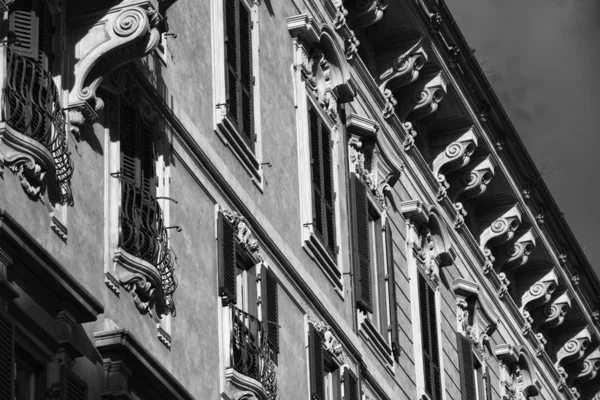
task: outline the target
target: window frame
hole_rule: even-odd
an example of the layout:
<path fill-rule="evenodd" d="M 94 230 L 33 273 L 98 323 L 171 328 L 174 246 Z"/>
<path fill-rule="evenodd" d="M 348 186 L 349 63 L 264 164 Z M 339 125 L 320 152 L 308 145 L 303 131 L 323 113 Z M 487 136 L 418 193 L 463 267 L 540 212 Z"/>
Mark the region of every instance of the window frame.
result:
<path fill-rule="evenodd" d="M 250 148 L 244 139 L 243 134 L 237 126 L 237 122 L 232 120 L 229 114 L 228 89 L 228 68 L 226 58 L 226 4 L 226 0 L 211 0 L 212 51 L 213 67 L 213 78 L 214 88 L 213 92 L 214 116 L 214 128 L 215 132 L 225 145 L 230 148 L 234 156 L 240 163 L 258 189 L 262 193 L 264 189 L 262 158 L 262 135 L 260 105 L 259 23 L 258 16 L 258 3 L 247 0 L 236 0 L 241 7 L 245 7 L 249 11 L 251 26 L 250 44 L 252 99 L 252 127 L 255 140 L 254 149 Z"/>

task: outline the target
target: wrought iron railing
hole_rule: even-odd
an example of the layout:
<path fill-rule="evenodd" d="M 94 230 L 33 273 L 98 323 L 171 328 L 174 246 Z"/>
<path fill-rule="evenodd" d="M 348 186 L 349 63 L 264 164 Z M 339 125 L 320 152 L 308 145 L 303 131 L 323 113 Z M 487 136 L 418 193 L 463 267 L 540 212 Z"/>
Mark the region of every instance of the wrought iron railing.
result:
<path fill-rule="evenodd" d="M 70 180 L 73 173 L 73 164 L 68 151 L 64 117 L 59 98 L 59 92 L 50 74 L 44 68 L 34 61 L 18 54 L 9 48 L 7 52 L 7 78 L 5 90 L 5 112 L 6 122 L 11 128 L 43 145 L 53 156 L 55 166 L 56 178 L 60 191 L 60 204 L 72 203 L 72 194 L 70 184 Z"/>
<path fill-rule="evenodd" d="M 164 225 L 163 213 L 156 198 L 127 180 L 121 177 L 122 196 L 120 214 L 121 229 L 119 246 L 128 253 L 145 261 L 155 266 L 159 272 L 166 305 L 166 314 L 175 315 L 175 307 L 173 299 L 173 294 L 176 288 L 176 282 L 174 278 L 174 268 L 175 258 L 169 246 L 167 229 Z"/>
<path fill-rule="evenodd" d="M 267 330 L 258 319 L 234 306 L 230 304 L 232 326 L 231 327 L 231 364 L 235 371 L 261 382 L 264 392 L 269 400 L 277 398 L 277 382 L 274 369 L 274 364 L 270 358 L 270 348 L 266 340 Z"/>

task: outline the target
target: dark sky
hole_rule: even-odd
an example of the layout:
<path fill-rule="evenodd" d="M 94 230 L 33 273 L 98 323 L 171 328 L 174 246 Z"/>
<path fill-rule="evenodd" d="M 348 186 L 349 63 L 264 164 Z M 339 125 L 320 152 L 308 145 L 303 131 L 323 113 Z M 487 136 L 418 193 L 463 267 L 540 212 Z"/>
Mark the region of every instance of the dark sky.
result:
<path fill-rule="evenodd" d="M 598 198 L 600 181 L 600 59 L 600 0 L 445 0 L 470 46 L 476 50 L 476 56 L 539 170 L 544 170 L 543 177 L 594 269 L 600 276 L 600 214 Z"/>

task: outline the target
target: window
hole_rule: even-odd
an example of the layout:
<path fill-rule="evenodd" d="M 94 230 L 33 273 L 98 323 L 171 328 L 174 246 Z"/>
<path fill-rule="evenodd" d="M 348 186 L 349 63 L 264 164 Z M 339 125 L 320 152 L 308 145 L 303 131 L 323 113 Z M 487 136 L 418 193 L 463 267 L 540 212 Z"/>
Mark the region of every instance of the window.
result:
<path fill-rule="evenodd" d="M 482 368 L 482 364 L 475 355 L 472 340 L 459 332 L 457 332 L 458 353 L 459 361 L 459 369 L 461 372 L 461 391 L 463 400 L 485 400 L 485 388 Z"/>
<path fill-rule="evenodd" d="M 262 191 L 262 180 L 260 134 L 258 67 L 258 37 L 256 4 L 247 0 L 212 0 L 212 8 L 215 21 L 222 22 L 213 27 L 214 60 L 215 104 L 215 131 L 232 152 Z"/>
<path fill-rule="evenodd" d="M 358 310 L 362 312 L 363 320 L 362 327 L 366 334 L 378 333 L 372 342 L 379 344 L 378 349 L 387 361 L 392 363 L 391 356 L 398 357 L 395 289 L 391 226 L 389 222 L 384 225 L 380 207 L 359 175 L 352 173 L 351 178 L 351 196 L 353 200 L 353 250 L 355 295 Z"/>
<path fill-rule="evenodd" d="M 419 303 L 421 327 L 421 332 L 425 389 L 428 396 L 433 400 L 442 400 L 442 394 L 438 335 L 437 314 L 435 296 L 435 290 L 427 279 L 419 271 L 418 275 L 419 293 Z"/>
<path fill-rule="evenodd" d="M 349 367 L 345 367 L 342 373 L 339 363 L 330 352 L 325 350 L 324 345 L 324 335 L 311 323 L 309 326 L 309 358 L 310 388 L 311 400 L 342 400 L 358 400 L 360 391 L 359 382 L 356 376 Z"/>
<path fill-rule="evenodd" d="M 320 116 L 316 108 L 309 102 L 310 151 L 311 163 L 311 171 L 313 194 L 313 209 L 314 231 L 328 251 L 332 254 L 337 253 L 336 240 L 335 217 L 334 199 L 335 195 L 333 186 L 332 157 L 332 146 L 331 137 L 329 129 Z"/>

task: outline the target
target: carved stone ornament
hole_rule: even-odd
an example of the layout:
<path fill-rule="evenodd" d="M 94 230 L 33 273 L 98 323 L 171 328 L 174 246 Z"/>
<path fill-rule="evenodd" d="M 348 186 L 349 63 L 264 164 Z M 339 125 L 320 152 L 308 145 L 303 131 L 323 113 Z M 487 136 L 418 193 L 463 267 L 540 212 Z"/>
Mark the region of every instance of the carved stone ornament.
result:
<path fill-rule="evenodd" d="M 348 60 L 352 60 L 356 55 L 358 52 L 358 47 L 360 44 L 360 42 L 356 37 L 353 31 L 351 31 L 350 35 L 345 41 L 346 48 L 345 53 L 347 61 Z"/>
<path fill-rule="evenodd" d="M 532 284 L 530 288 L 521 296 L 521 311 L 526 321 L 533 325 L 534 322 L 531 316 L 531 310 L 537 307 L 547 304 L 551 299 L 552 294 L 556 289 L 558 285 L 558 278 L 554 269 L 552 269 L 536 282 Z"/>
<path fill-rule="evenodd" d="M 74 83 L 69 98 L 70 107 L 78 111 L 68 114 L 73 118 L 69 122 L 77 127 L 81 124 L 81 115 L 86 119 L 93 119 L 97 117 L 97 112 L 103 108 L 103 101 L 96 97 L 96 91 L 105 76 L 115 68 L 137 58 L 141 58 L 153 51 L 159 43 L 161 34 L 157 28 L 161 18 L 149 0 L 140 0 L 117 5 L 111 8 L 98 20 L 98 14 L 76 18 L 73 24 L 78 30 L 72 35 L 79 41 L 75 44 L 76 52 L 74 59 Z"/>
<path fill-rule="evenodd" d="M 445 95 L 447 90 L 447 83 L 445 78 L 438 72 L 421 77 L 418 81 L 407 87 L 407 93 L 401 97 L 396 108 L 401 121 L 408 121 L 412 122 L 419 121 L 428 116 L 436 112 L 439 107 L 439 104 Z M 399 90 L 404 91 L 404 89 Z"/>
<path fill-rule="evenodd" d="M 307 92 L 319 105 L 324 112 L 331 117 L 334 122 L 338 122 L 337 105 L 337 99 L 333 91 L 330 73 L 330 65 L 321 51 L 317 49 L 312 49 L 304 61 L 301 67 L 302 77 L 305 83 Z"/>
<path fill-rule="evenodd" d="M 342 0 L 332 0 L 334 6 L 336 10 L 336 13 L 334 21 L 334 25 L 336 29 L 341 29 L 346 23 L 346 19 L 348 15 L 348 11 L 347 10 L 344 6 Z"/>
<path fill-rule="evenodd" d="M 385 119 L 389 118 L 393 115 L 395 114 L 395 108 L 397 104 L 397 102 L 391 90 L 387 89 L 386 88 L 383 92 L 383 93 L 385 100 L 385 105 L 383 110 L 382 111 L 382 115 Z"/>
<path fill-rule="evenodd" d="M 544 306 L 542 315 L 540 316 L 536 326 L 537 329 L 543 328 L 544 329 L 549 329 L 560 326 L 564 321 L 566 313 L 570 310 L 571 306 L 572 295 L 568 290 Z"/>
<path fill-rule="evenodd" d="M 577 375 L 573 377 L 574 382 L 583 384 L 592 380 L 597 376 L 600 369 L 600 348 L 597 347 L 580 361 L 577 364 L 576 369 Z"/>
<path fill-rule="evenodd" d="M 484 159 L 472 162 L 467 168 L 467 171 L 450 182 L 450 186 L 454 189 L 450 199 L 454 204 L 456 210 L 466 218 L 467 212 L 464 207 L 463 203 L 469 200 L 480 196 L 485 193 L 488 186 L 494 175 L 494 167 L 489 157 Z"/>
<path fill-rule="evenodd" d="M 235 234 L 238 242 L 253 256 L 257 263 L 260 262 L 264 262 L 264 258 L 260 252 L 260 247 L 258 241 L 248 226 L 245 218 L 235 211 L 225 210 L 221 210 L 223 214 L 233 226 L 235 230 Z"/>
<path fill-rule="evenodd" d="M 590 328 L 587 326 L 577 333 L 562 346 L 558 351 L 555 365 L 560 374 L 566 377 L 566 372 L 564 367 L 569 364 L 578 361 L 582 359 L 588 346 L 591 344 L 591 335 Z"/>
<path fill-rule="evenodd" d="M 394 31 L 389 34 L 382 37 L 379 44 L 375 44 L 376 48 L 376 60 L 378 65 L 379 77 L 379 85 L 382 93 L 387 89 L 393 90 L 411 84 L 417 80 L 421 70 L 427 61 L 428 57 L 423 46 L 423 38 L 420 33 L 411 29 L 402 29 L 398 31 Z"/>
<path fill-rule="evenodd" d="M 434 175 L 440 184 L 446 188 L 450 188 L 450 184 L 446 179 L 446 175 L 449 173 L 465 166 L 470 162 L 470 158 L 477 146 L 477 138 L 472 130 L 470 129 L 446 146 L 444 150 L 435 157 L 432 167 Z"/>
<path fill-rule="evenodd" d="M 517 239 L 514 241 L 509 243 L 499 255 L 496 255 L 496 260 L 495 265 L 498 272 L 522 266 L 526 264 L 530 255 L 536 244 L 534 233 L 532 230 L 528 230 Z"/>
<path fill-rule="evenodd" d="M 324 338 L 323 348 L 330 353 L 333 357 L 337 359 L 340 365 L 346 364 L 348 357 L 344 351 L 342 346 L 338 340 L 334 335 L 330 326 L 327 325 L 323 322 L 315 318 L 309 316 L 308 321 Z"/>
<path fill-rule="evenodd" d="M 541 385 L 537 378 L 529 356 L 525 351 L 523 347 L 509 344 L 501 344 L 496 346 L 495 351 L 496 356 L 500 362 L 500 394 L 503 399 L 525 400 L 531 396 L 537 396 L 541 390 Z"/>
<path fill-rule="evenodd" d="M 511 240 L 516 230 L 521 222 L 521 213 L 516 205 L 515 205 L 498 218 L 480 234 L 480 247 L 486 257 L 493 262 L 494 258 L 490 252 L 493 247 Z"/>
<path fill-rule="evenodd" d="M 385 9 L 389 6 L 390 0 L 351 0 L 346 2 L 349 12 L 348 24 L 352 27 L 357 29 L 361 29 L 379 22 L 383 17 Z"/>
<path fill-rule="evenodd" d="M 424 273 L 433 281 L 435 285 L 439 284 L 440 277 L 439 273 L 440 267 L 436 255 L 436 250 L 431 230 L 427 226 L 423 226 L 419 234 L 418 241 L 413 246 L 413 250 L 417 264 Z"/>

